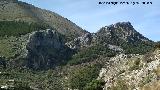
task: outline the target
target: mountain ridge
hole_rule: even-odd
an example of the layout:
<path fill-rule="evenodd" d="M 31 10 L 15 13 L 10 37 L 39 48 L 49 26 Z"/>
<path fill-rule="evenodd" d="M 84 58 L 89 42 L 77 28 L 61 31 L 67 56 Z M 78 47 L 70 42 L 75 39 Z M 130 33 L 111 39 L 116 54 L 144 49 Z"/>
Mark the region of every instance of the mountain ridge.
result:
<path fill-rule="evenodd" d="M 27 4 L 27 3 L 16 0 L 11 0 L 13 1 L 7 0 L 3 1 L 0 1 L 0 5 L 1 3 L 2 5 L 0 8 L 1 13 L 0 20 L 3 21 L 23 21 L 31 23 L 31 22 L 44 23 L 50 25 L 52 27 L 57 29 L 57 31 L 68 36 L 68 35 L 71 36 L 75 37 L 83 35 L 86 31 L 81 28 L 74 23 L 69 20 L 65 18 L 64 18 L 56 13 L 43 9 L 41 9 L 30 4 Z"/>

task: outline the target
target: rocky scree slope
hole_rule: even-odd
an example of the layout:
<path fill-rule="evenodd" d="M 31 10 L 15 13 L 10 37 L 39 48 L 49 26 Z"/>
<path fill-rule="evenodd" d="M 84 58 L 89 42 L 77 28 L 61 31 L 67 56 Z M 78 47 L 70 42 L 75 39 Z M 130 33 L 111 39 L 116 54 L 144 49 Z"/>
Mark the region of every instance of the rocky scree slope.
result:
<path fill-rule="evenodd" d="M 101 70 L 98 79 L 101 79 L 105 81 L 105 83 L 104 90 L 141 90 L 158 90 L 158 89 L 160 86 L 158 83 L 159 81 L 159 76 L 160 58 L 160 49 L 157 49 L 153 52 L 151 52 L 144 55 L 131 54 L 125 55 L 127 54 L 120 54 L 115 57 L 111 58 L 105 65 Z"/>

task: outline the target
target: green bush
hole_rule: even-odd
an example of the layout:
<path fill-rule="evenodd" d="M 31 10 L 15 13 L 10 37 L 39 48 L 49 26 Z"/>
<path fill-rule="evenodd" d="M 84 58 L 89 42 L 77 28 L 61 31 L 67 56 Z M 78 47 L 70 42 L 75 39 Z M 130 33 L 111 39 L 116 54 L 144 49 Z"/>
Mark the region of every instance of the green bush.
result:
<path fill-rule="evenodd" d="M 92 80 L 92 82 L 88 83 L 84 88 L 84 90 L 103 90 L 103 87 L 105 83 L 103 80 Z"/>
<path fill-rule="evenodd" d="M 134 70 L 138 70 L 140 67 L 140 59 L 136 59 L 133 63 L 129 69 L 130 71 Z"/>
<path fill-rule="evenodd" d="M 119 79 L 116 81 L 116 85 L 112 86 L 111 89 L 112 90 L 130 90 L 129 87 L 126 83 L 126 81 Z"/>
<path fill-rule="evenodd" d="M 15 86 L 13 90 L 34 90 L 32 89 L 31 89 L 28 84 L 29 83 L 20 82 L 16 82 Z"/>
<path fill-rule="evenodd" d="M 160 48 L 160 41 L 155 44 L 155 48 Z"/>
<path fill-rule="evenodd" d="M 112 57 L 116 55 L 116 52 L 111 50 L 108 48 L 102 45 L 98 44 L 99 45 L 95 45 L 90 47 L 85 48 L 81 50 L 76 54 L 75 54 L 69 62 L 70 65 L 72 65 L 84 63 L 96 60 L 99 56 L 103 56 Z"/>
<path fill-rule="evenodd" d="M 151 51 L 153 47 L 153 43 L 148 43 L 150 42 L 146 43 L 148 42 L 140 42 L 136 41 L 138 42 L 130 43 L 126 42 L 128 43 L 122 43 L 121 45 L 123 49 L 124 49 L 126 54 L 144 54 L 150 51 L 150 49 Z"/>
<path fill-rule="evenodd" d="M 35 71 L 28 69 L 15 69 L 17 68 L 12 69 L 10 68 L 5 69 L 1 70 L 2 73 L 0 77 L 0 85 L 12 85 L 16 87 L 9 89 L 10 90 L 32 90 L 32 88 L 37 88 L 43 90 L 63 90 L 61 77 L 59 76 L 57 72 L 53 70 L 45 71 Z M 9 82 L 9 80 L 14 80 L 13 82 Z"/>
<path fill-rule="evenodd" d="M 69 80 L 70 86 L 72 89 L 78 89 L 83 90 L 83 89 L 86 85 L 86 84 L 91 82 L 91 81 L 96 79 L 98 76 L 100 68 L 100 66 L 96 64 L 97 65 L 90 66 L 77 70 L 73 72 Z"/>

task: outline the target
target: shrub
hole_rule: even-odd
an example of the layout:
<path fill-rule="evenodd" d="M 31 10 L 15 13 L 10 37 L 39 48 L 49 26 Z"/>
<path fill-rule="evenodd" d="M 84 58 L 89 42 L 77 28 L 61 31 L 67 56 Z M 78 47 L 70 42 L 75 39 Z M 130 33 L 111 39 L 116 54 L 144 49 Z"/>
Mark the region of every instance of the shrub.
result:
<path fill-rule="evenodd" d="M 116 85 L 112 86 L 111 89 L 112 90 L 130 90 L 128 85 L 127 85 L 125 80 L 118 79 L 116 82 Z"/>
<path fill-rule="evenodd" d="M 93 80 L 97 78 L 99 73 L 100 67 L 100 66 L 96 64 L 97 65 L 89 66 L 88 66 L 84 68 L 74 71 L 72 75 L 69 76 L 71 76 L 69 80 L 70 86 L 72 89 L 78 89 L 82 90 L 83 88 L 84 87 L 85 87 L 87 83 L 89 83 Z"/>
<path fill-rule="evenodd" d="M 84 90 L 103 90 L 103 85 L 104 87 L 105 83 L 103 80 L 92 80 L 92 82 L 88 83 L 84 88 Z"/>
<path fill-rule="evenodd" d="M 160 41 L 155 44 L 155 48 L 160 48 Z"/>
<path fill-rule="evenodd" d="M 111 50 L 108 48 L 102 45 L 98 44 L 99 45 L 96 45 L 86 48 L 83 49 L 72 57 L 72 58 L 69 62 L 70 65 L 72 65 L 84 63 L 96 60 L 99 56 L 104 55 L 102 56 L 112 57 L 116 55 L 116 52 Z"/>
<path fill-rule="evenodd" d="M 134 61 L 130 68 L 129 69 L 130 71 L 139 69 L 140 65 L 140 59 L 139 58 L 135 60 Z"/>

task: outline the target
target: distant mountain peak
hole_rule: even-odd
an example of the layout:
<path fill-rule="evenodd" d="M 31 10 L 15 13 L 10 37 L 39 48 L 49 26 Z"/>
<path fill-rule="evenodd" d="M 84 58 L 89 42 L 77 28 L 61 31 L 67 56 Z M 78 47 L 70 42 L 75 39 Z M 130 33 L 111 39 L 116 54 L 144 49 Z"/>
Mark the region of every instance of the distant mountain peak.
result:
<path fill-rule="evenodd" d="M 108 26 L 103 27 L 97 32 L 99 35 L 100 36 L 105 36 L 107 38 L 111 38 L 109 39 L 113 38 L 117 38 L 118 40 L 118 38 L 122 40 L 124 40 L 128 42 L 143 41 L 149 41 L 149 39 L 145 37 L 134 29 L 134 28 L 130 22 L 117 22 L 119 23 L 112 24 Z"/>
<path fill-rule="evenodd" d="M 134 29 L 131 23 L 129 22 L 117 22 L 119 23 L 112 24 L 108 26 L 103 27 L 107 29 L 105 30 L 109 30 L 109 31 L 120 28 L 130 28 L 128 29 L 122 29 L 126 31 L 129 30 L 127 31 L 132 30 Z"/>
<path fill-rule="evenodd" d="M 131 25 L 131 22 L 127 21 L 129 22 L 118 22 L 113 25 L 129 25 L 127 26 Z"/>
<path fill-rule="evenodd" d="M 122 25 L 125 26 L 123 25 L 128 26 L 132 26 L 131 23 L 132 22 L 127 21 L 129 22 L 118 22 L 114 24 L 108 25 L 110 26 L 104 26 L 107 27 L 111 27 L 122 26 Z"/>

